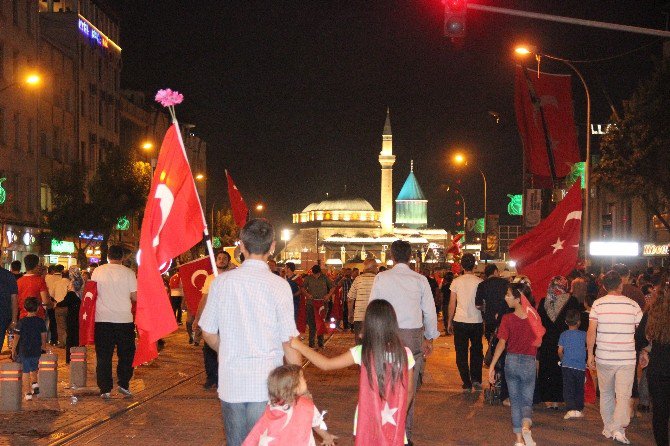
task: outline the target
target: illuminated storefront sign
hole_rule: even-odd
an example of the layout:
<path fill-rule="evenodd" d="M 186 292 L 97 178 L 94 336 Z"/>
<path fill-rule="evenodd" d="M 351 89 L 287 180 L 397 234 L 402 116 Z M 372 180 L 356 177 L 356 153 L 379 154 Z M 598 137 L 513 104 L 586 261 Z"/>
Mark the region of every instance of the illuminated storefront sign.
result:
<path fill-rule="evenodd" d="M 612 124 L 591 124 L 591 131 L 592 135 L 603 135 L 609 132 L 610 128 L 611 128 Z"/>
<path fill-rule="evenodd" d="M 510 198 L 507 208 L 509 215 L 514 215 L 519 216 L 523 215 L 522 208 L 522 194 L 509 194 L 506 196 Z"/>
<path fill-rule="evenodd" d="M 96 44 L 96 45 L 107 49 L 107 48 L 111 47 L 117 50 L 117 51 L 121 51 L 121 48 L 115 43 L 101 32 L 94 26 L 90 22 L 80 15 L 78 21 L 78 28 L 81 34 Z"/>
<path fill-rule="evenodd" d="M 653 244 L 643 244 L 643 256 L 668 256 L 669 250 L 670 245 L 666 244 L 661 245 Z"/>
<path fill-rule="evenodd" d="M 4 188 L 2 186 L 2 182 L 6 181 L 6 178 L 2 177 L 4 178 L 0 178 L 0 204 L 4 204 L 6 200 L 6 192 Z"/>
<path fill-rule="evenodd" d="M 595 256 L 637 256 L 639 252 L 639 244 L 636 242 L 590 242 L 590 255 Z"/>
<path fill-rule="evenodd" d="M 71 254 L 75 252 L 75 246 L 73 242 L 65 241 L 60 241 L 56 239 L 51 239 L 51 253 L 60 253 Z"/>
<path fill-rule="evenodd" d="M 130 227 L 130 223 L 129 219 L 125 216 L 123 216 L 118 219 L 116 227 L 117 230 L 124 231 L 128 230 Z"/>

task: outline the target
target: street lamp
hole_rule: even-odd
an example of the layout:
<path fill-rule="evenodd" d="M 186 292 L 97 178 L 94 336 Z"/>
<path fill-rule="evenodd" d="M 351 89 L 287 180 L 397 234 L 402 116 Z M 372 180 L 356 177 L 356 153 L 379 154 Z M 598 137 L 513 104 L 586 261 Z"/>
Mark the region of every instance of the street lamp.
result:
<path fill-rule="evenodd" d="M 196 173 L 195 179 L 199 181 L 201 181 L 205 178 L 204 174 L 200 173 L 198 173 L 197 175 Z"/>
<path fill-rule="evenodd" d="M 262 203 L 258 203 L 255 207 L 255 210 L 259 213 L 261 213 L 264 209 L 264 205 Z"/>
<path fill-rule="evenodd" d="M 484 233 L 486 233 L 487 213 L 487 182 L 486 177 L 484 173 L 480 167 L 476 167 L 482 176 L 484 188 Z M 456 165 L 463 166 L 468 166 L 468 162 L 465 156 L 460 153 L 454 154 L 453 160 Z"/>
<path fill-rule="evenodd" d="M 152 150 L 153 148 L 153 143 L 149 141 L 145 141 L 141 146 L 142 149 L 148 151 Z"/>
<path fill-rule="evenodd" d="M 590 93 L 586 82 L 581 72 L 569 60 L 537 51 L 536 47 L 522 46 L 517 46 L 514 51 L 517 55 L 524 56 L 534 54 L 538 65 L 538 76 L 540 62 L 542 57 L 561 62 L 570 68 L 577 75 L 581 82 L 584 89 L 587 103 L 586 118 L 586 144 L 585 183 L 585 194 L 584 213 L 582 238 L 583 242 L 585 260 L 588 260 L 588 241 L 590 234 L 590 182 L 591 152 L 590 148 L 591 124 L 591 102 Z"/>
<path fill-rule="evenodd" d="M 0 92 L 4 91 L 14 86 L 20 86 L 24 84 L 30 87 L 37 87 L 41 82 L 41 78 L 39 74 L 35 73 L 31 73 L 24 78 L 22 82 L 15 81 L 10 83 L 4 87 L 0 88 Z"/>

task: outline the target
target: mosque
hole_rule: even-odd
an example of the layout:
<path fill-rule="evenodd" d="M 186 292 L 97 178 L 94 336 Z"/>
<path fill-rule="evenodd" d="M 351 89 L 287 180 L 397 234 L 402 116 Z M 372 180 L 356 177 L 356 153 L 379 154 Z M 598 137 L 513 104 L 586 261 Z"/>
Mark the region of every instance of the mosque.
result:
<path fill-rule="evenodd" d="M 351 263 L 358 263 L 370 257 L 382 264 L 390 263 L 387 253 L 392 242 L 398 239 L 408 240 L 412 245 L 414 255 L 413 262 L 436 263 L 445 261 L 445 250 L 451 237 L 445 229 L 427 229 L 427 212 L 428 202 L 415 175 L 412 161 L 409 174 L 395 200 L 395 223 L 393 219 L 393 191 L 392 176 L 395 157 L 393 153 L 390 114 L 388 109 L 382 137 L 382 148 L 379 158 L 381 169 L 381 193 L 380 210 L 376 210 L 368 201 L 360 197 L 346 196 L 328 199 L 310 204 L 300 212 L 293 214 L 293 228 L 282 232 L 282 239 L 285 244 L 280 255 L 282 260 L 293 261 L 303 270 L 318 262 L 322 265 L 337 267 Z"/>

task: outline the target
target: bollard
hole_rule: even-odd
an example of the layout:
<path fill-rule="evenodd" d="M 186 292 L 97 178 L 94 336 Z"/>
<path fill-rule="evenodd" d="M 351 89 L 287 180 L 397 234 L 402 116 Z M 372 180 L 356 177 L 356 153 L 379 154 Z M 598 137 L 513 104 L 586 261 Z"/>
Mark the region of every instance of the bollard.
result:
<path fill-rule="evenodd" d="M 21 363 L 10 362 L 6 363 L 0 363 L 0 410 L 5 411 L 21 411 L 23 397 L 22 390 L 22 367 Z"/>
<path fill-rule="evenodd" d="M 38 379 L 40 390 L 40 397 L 49 398 L 57 398 L 57 361 L 58 357 L 54 354 L 44 354 L 40 356 L 39 365 L 39 370 Z"/>
<path fill-rule="evenodd" d="M 70 352 L 71 352 L 70 367 L 70 388 L 79 388 L 86 387 L 87 375 L 87 361 L 86 359 L 87 349 L 84 345 L 80 347 L 71 347 Z"/>

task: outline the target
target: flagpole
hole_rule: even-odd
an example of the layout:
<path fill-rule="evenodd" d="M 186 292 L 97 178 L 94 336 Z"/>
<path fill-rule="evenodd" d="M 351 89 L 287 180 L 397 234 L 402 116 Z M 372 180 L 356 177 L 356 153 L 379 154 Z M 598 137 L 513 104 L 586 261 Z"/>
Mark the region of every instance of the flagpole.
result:
<path fill-rule="evenodd" d="M 201 202 L 200 201 L 200 196 L 196 193 L 201 216 L 204 227 L 203 234 L 211 264 L 213 273 L 216 278 L 218 275 L 218 271 L 213 250 L 211 237 L 209 233 L 207 224 Z M 174 113 L 174 107 L 169 107 L 173 119 L 173 123 L 176 128 L 179 142 L 190 171 L 190 165 L 180 129 L 179 124 Z M 198 191 L 192 174 L 190 175 L 195 190 Z"/>

